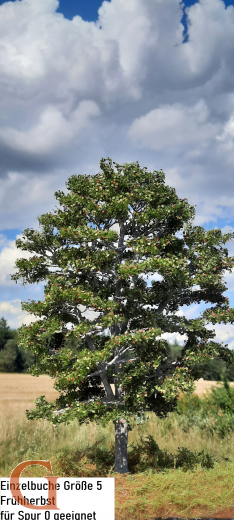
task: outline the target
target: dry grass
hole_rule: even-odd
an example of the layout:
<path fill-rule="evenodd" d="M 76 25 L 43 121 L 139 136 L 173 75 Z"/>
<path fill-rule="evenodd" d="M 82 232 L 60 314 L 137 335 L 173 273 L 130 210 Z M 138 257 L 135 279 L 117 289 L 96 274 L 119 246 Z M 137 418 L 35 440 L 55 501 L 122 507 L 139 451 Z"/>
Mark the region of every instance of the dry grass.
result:
<path fill-rule="evenodd" d="M 115 474 L 112 468 L 100 470 L 95 461 L 88 458 L 86 449 L 101 440 L 100 448 L 110 450 L 114 440 L 114 427 L 111 422 L 105 429 L 93 423 L 79 427 L 75 422 L 67 426 L 62 424 L 55 430 L 50 423 L 37 421 L 28 421 L 25 416 L 25 410 L 33 406 L 33 399 L 44 394 L 47 400 L 53 401 L 59 394 L 53 389 L 53 382 L 47 375 L 34 378 L 27 374 L 0 374 L 0 415 L 2 419 L 0 425 L 0 448 L 1 476 L 9 476 L 13 468 L 24 460 L 51 460 L 54 475 L 83 477 L 106 476 L 115 477 L 115 492 L 116 520 L 151 520 L 156 517 L 180 517 L 211 516 L 219 509 L 232 506 L 234 502 L 234 479 L 233 475 L 234 463 L 229 462 L 216 465 L 213 469 L 205 470 L 201 467 L 194 471 L 183 472 L 179 469 L 159 473 L 145 472 L 141 474 L 123 475 Z M 167 421 L 167 425 L 153 414 L 149 414 L 150 420 L 145 424 L 134 428 L 128 435 L 129 461 L 133 452 L 134 456 L 137 450 L 130 447 L 132 443 L 141 445 L 141 437 L 152 435 L 161 449 L 176 454 L 178 446 L 188 448 L 192 453 L 206 449 L 210 455 L 221 458 L 228 457 L 234 461 L 234 433 L 222 441 L 215 436 L 209 439 L 194 428 L 188 433 L 183 432 L 173 414 Z M 217 383 L 199 380 L 196 385 L 196 393 L 201 397 Z M 25 470 L 23 476 L 31 477 L 42 476 L 47 473 L 42 468 L 35 466 Z M 66 471 L 66 449 L 70 452 L 74 470 Z M 64 467 L 59 464 L 59 452 L 63 453 Z M 83 460 L 79 459 L 78 453 L 84 454 Z"/>

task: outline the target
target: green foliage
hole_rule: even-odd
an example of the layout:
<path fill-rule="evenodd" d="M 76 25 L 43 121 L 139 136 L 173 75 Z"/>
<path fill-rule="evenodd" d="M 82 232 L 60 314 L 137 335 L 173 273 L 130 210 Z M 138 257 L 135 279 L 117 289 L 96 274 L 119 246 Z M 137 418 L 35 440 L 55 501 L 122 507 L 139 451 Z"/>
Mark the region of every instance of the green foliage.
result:
<path fill-rule="evenodd" d="M 15 339 L 15 332 L 11 331 L 9 326 L 7 326 L 7 321 L 2 317 L 0 320 L 0 351 L 3 349 L 6 343 L 9 339 Z"/>
<path fill-rule="evenodd" d="M 25 372 L 35 363 L 35 359 L 33 355 L 30 351 L 18 346 L 18 330 L 9 330 L 9 328 L 6 324 L 6 320 L 3 318 L 1 319 L 2 327 L 2 334 L 1 339 L 5 341 L 0 351 L 0 372 L 10 372 L 8 373 L 17 372 Z M 10 335 L 11 339 L 7 339 Z"/>
<path fill-rule="evenodd" d="M 23 348 L 18 346 L 15 340 L 12 339 L 7 341 L 4 347 L 0 353 L 0 372 L 10 372 L 8 373 L 15 372 L 24 372 L 28 370 L 32 366 L 35 361 L 33 354 L 29 351 L 27 351 Z"/>
<path fill-rule="evenodd" d="M 177 404 L 177 408 L 176 410 L 179 415 L 188 414 L 192 409 L 192 413 L 195 411 L 200 411 L 202 407 L 202 403 L 201 399 L 195 394 L 189 395 L 184 394 L 182 398 L 179 399 Z"/>
<path fill-rule="evenodd" d="M 16 372 L 19 365 L 22 366 L 22 362 L 21 357 L 17 348 L 17 343 L 12 339 L 8 340 L 6 344 L 0 353 L 0 372 Z"/>
<path fill-rule="evenodd" d="M 205 380 L 216 381 L 221 381 L 221 373 L 223 369 L 226 369 L 226 365 L 225 361 L 222 360 L 217 358 L 214 358 L 208 363 L 203 366 L 202 378 Z M 230 369 L 232 369 L 234 365 L 232 364 L 229 368 L 229 372 L 231 376 L 231 372 L 232 373 Z"/>
<path fill-rule="evenodd" d="M 35 358 L 31 351 L 29 350 L 27 350 L 20 346 L 21 347 L 18 347 L 19 354 L 21 358 L 22 362 L 22 369 L 18 365 L 17 370 L 17 372 L 21 371 L 24 372 L 28 372 L 30 368 L 35 362 Z"/>
<path fill-rule="evenodd" d="M 201 399 L 196 395 L 188 396 L 184 395 L 178 402 L 176 412 L 180 426 L 182 426 L 183 431 L 188 432 L 191 428 L 196 427 L 207 435 L 212 436 L 216 434 L 222 439 L 230 435 L 234 430 L 234 388 L 230 387 L 225 370 L 221 376 L 223 384 L 221 387 L 212 387 L 210 392 Z"/>
<path fill-rule="evenodd" d="M 234 382 L 234 362 L 227 368 L 227 363 L 223 360 L 215 357 L 208 362 L 204 364 L 201 369 L 201 376 L 204 380 L 213 381 L 222 381 L 222 372 L 225 371 L 228 381 Z M 170 353 L 168 357 L 168 361 L 173 361 L 180 355 L 182 348 L 176 341 L 173 344 L 169 343 L 170 349 Z"/>
<path fill-rule="evenodd" d="M 204 396 L 204 400 L 203 408 L 206 409 L 210 408 L 212 405 L 214 413 L 218 413 L 219 409 L 224 414 L 234 415 L 234 388 L 230 387 L 230 386 L 226 375 L 224 371 L 221 377 L 223 382 L 223 386 L 216 388 L 211 388 L 211 392 L 208 396 Z"/>
<path fill-rule="evenodd" d="M 22 303 L 21 308 L 39 317 L 37 321 L 28 326 L 23 325 L 19 330 L 19 345 L 32 351 L 36 356 L 36 362 L 30 370 L 34 376 L 47 372 L 55 381 L 55 387 L 60 394 L 55 403 L 46 402 L 44 395 L 37 399 L 36 408 L 27 412 L 28 419 L 44 418 L 55 424 L 72 422 L 75 418 L 80 424 L 93 421 L 105 426 L 111 421 L 126 419 L 130 429 L 140 421 L 148 421 L 147 412 L 151 411 L 164 420 L 176 408 L 178 397 L 181 391 L 191 394 L 195 388 L 194 381 L 202 377 L 204 365 L 215 357 L 226 362 L 228 369 L 234 361 L 234 355 L 225 345 L 214 342 L 215 331 L 205 329 L 207 323 L 233 323 L 234 309 L 230 309 L 228 299 L 222 295 L 226 289 L 221 275 L 233 269 L 234 260 L 222 246 L 233 237 L 234 233 L 222 234 L 220 229 L 206 231 L 200 226 L 192 226 L 191 221 L 195 214 L 195 208 L 189 205 L 186 199 L 178 199 L 174 188 L 165 185 L 165 174 L 161 171 L 151 172 L 135 163 L 121 165 L 114 163 L 109 158 L 100 162 L 102 173 L 93 176 L 73 175 L 67 181 L 68 194 L 59 191 L 54 194 L 62 207 L 38 218 L 42 232 L 25 229 L 23 238 L 16 241 L 17 248 L 36 253 L 30 260 L 18 259 L 15 266 L 20 270 L 10 277 L 16 281 L 21 278 L 23 284 L 46 281 L 44 301 Z M 213 305 L 196 320 L 177 315 L 180 306 L 198 303 L 202 301 Z M 175 332 L 186 335 L 187 339 L 174 361 L 170 360 L 170 346 L 161 335 Z M 97 312 L 97 317 L 93 320 L 84 317 L 80 307 Z M 156 272 L 161 276 L 161 280 L 154 281 L 148 286 L 145 277 Z M 119 232 L 110 229 L 115 222 L 121 227 Z M 113 380 L 117 394 L 113 395 L 110 384 Z M 175 235 L 180 231 L 184 232 L 181 239 Z M 110 335 L 102 335 L 107 328 Z"/>

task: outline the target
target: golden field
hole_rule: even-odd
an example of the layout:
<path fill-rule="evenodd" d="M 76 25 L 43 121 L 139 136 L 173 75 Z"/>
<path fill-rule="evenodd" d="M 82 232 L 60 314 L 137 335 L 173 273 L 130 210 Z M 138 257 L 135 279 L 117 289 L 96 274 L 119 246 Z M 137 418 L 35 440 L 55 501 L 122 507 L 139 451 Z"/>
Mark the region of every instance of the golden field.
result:
<path fill-rule="evenodd" d="M 0 373 L 0 417 L 5 417 L 7 416 L 12 417 L 17 415 L 18 417 L 25 413 L 25 410 L 34 407 L 33 400 L 42 395 L 45 395 L 48 400 L 53 401 L 59 394 L 53 387 L 53 380 L 46 375 L 41 375 L 38 377 L 33 377 L 29 374 L 7 373 Z"/>
<path fill-rule="evenodd" d="M 38 377 L 33 377 L 29 374 L 4 373 L 0 373 L 0 417 L 8 416 L 11 417 L 16 416 L 21 416 L 25 414 L 25 410 L 34 407 L 33 400 L 44 394 L 47 400 L 54 401 L 59 394 L 53 387 L 53 381 L 48 375 L 41 375 Z M 203 379 L 199 379 L 196 383 L 196 390 L 194 393 L 201 397 L 202 397 L 214 386 L 218 385 L 219 383 L 212 381 L 204 381 Z M 234 387 L 234 382 L 229 384 Z M 113 389 L 114 391 L 114 385 L 111 385 Z"/>

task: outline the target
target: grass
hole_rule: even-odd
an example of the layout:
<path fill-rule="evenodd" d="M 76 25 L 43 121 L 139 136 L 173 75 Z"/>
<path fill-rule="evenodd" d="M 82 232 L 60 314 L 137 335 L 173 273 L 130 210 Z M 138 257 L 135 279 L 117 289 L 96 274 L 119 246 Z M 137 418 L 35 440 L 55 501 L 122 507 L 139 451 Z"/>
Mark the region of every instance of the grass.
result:
<path fill-rule="evenodd" d="M 53 382 L 46 376 L 34 378 L 27 374 L 0 374 L 0 414 L 2 418 L 0 426 L 0 477 L 9 477 L 14 467 L 24 460 L 51 460 L 53 474 L 62 477 L 115 477 L 115 520 L 152 520 L 157 517 L 178 517 L 191 518 L 214 515 L 217 510 L 234 506 L 233 490 L 234 486 L 234 414 L 232 410 L 234 403 L 234 390 L 223 387 L 212 391 L 202 399 L 193 394 L 189 399 L 182 395 L 178 401 L 178 413 L 173 413 L 163 422 L 150 412 L 147 424 L 136 426 L 128 435 L 128 457 L 130 474 L 122 475 L 114 473 L 115 454 L 114 443 L 114 426 L 111 422 L 105 429 L 93 423 L 79 427 L 76 423 L 66 426 L 62 424 L 55 428 L 47 422 L 39 421 L 28 421 L 25 416 L 25 409 L 31 407 L 33 399 L 41 394 L 51 401 L 56 398 L 57 393 L 53 388 Z M 22 477 L 41 477 L 47 474 L 45 470 L 37 465 L 24 470 Z"/>

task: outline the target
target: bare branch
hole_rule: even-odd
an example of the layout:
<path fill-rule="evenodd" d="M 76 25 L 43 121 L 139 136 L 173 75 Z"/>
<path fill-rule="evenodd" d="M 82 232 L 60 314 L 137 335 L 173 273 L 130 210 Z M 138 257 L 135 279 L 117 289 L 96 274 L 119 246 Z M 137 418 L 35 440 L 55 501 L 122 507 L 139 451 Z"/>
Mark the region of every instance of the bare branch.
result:
<path fill-rule="evenodd" d="M 169 293 L 166 298 L 162 300 L 162 301 L 159 305 L 158 309 L 156 310 L 154 314 L 161 314 L 168 304 L 170 300 L 171 295 L 169 294 L 171 293 Z"/>
<path fill-rule="evenodd" d="M 113 405 L 117 404 L 120 405 L 120 406 L 126 404 L 122 401 L 118 400 L 113 400 L 109 401 L 105 400 L 108 398 L 105 398 L 101 399 L 96 399 L 100 401 L 101 400 L 106 404 Z M 53 411 L 52 413 L 56 415 L 58 415 L 62 413 L 64 413 L 70 409 L 70 407 L 67 407 L 67 408 L 59 410 Z M 84 401 L 78 401 L 76 402 L 80 402 L 85 404 L 88 404 L 95 401 L 95 400 L 95 399 L 91 399 Z"/>
<path fill-rule="evenodd" d="M 69 408 L 54 411 L 52 413 L 56 415 L 57 414 L 64 413 L 70 408 L 68 407 Z"/>
<path fill-rule="evenodd" d="M 128 363 L 131 361 L 131 362 L 139 359 L 139 357 L 135 357 L 137 358 L 133 358 L 125 360 L 120 360 L 121 364 Z"/>
<path fill-rule="evenodd" d="M 114 363 L 119 360 L 121 360 L 121 356 L 126 352 L 133 349 L 130 348 L 132 347 L 127 347 L 127 348 L 123 350 L 123 347 L 122 350 L 121 348 L 119 352 L 111 362 L 108 362 L 106 366 L 108 367 L 110 366 Z"/>
<path fill-rule="evenodd" d="M 126 351 L 131 350 L 133 350 L 129 347 L 128 346 L 125 350 L 121 349 L 121 350 L 118 354 L 111 362 L 107 362 L 101 363 L 99 364 L 100 368 L 100 369 L 91 374 L 90 374 L 87 376 L 86 377 L 87 379 L 92 377 L 96 375 L 100 375 L 101 373 L 102 372 L 107 371 L 108 367 L 110 366 L 118 361 L 122 362 L 121 363 L 126 362 L 130 361 L 129 360 L 125 361 L 121 361 L 121 357 Z"/>
<path fill-rule="evenodd" d="M 86 334 L 85 337 L 87 341 L 88 345 L 91 351 L 92 349 L 92 351 L 96 350 L 96 346 L 93 340 L 90 336 L 90 332 L 89 334 Z"/>
<path fill-rule="evenodd" d="M 104 387 L 107 394 L 107 398 L 112 401 L 114 400 L 114 394 L 109 381 L 107 377 L 106 371 L 105 370 L 100 373 L 100 377 Z"/>

